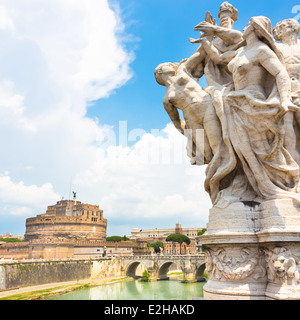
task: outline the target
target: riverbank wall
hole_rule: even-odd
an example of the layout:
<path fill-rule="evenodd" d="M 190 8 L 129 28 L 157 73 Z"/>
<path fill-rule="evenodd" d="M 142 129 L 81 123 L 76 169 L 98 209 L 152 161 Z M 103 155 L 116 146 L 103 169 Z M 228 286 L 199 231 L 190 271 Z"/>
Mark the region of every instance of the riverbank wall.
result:
<path fill-rule="evenodd" d="M 33 286 L 52 283 L 93 279 L 100 277 L 118 276 L 120 273 L 114 264 L 114 259 L 110 258 L 101 258 L 97 259 L 77 259 L 55 260 L 35 260 L 13 261 L 0 261 L 0 291 Z"/>

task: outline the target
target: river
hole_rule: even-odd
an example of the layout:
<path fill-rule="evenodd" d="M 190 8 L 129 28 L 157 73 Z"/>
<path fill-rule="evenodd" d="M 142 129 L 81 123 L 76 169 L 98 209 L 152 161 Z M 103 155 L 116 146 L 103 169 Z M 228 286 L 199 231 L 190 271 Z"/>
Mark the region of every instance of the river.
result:
<path fill-rule="evenodd" d="M 191 300 L 194 298 L 199 298 L 203 297 L 203 287 L 206 283 L 191 283 L 185 284 L 175 280 L 150 282 L 147 283 L 136 280 L 133 281 L 121 282 L 113 284 L 99 286 L 69 293 L 51 298 L 50 300 Z"/>

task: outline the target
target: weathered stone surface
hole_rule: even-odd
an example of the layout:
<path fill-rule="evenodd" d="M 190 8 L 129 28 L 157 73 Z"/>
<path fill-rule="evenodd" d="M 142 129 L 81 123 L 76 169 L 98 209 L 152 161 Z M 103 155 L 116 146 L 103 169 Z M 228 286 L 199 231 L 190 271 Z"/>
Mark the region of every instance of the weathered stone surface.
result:
<path fill-rule="evenodd" d="M 0 262 L 0 289 L 4 290 L 31 286 L 43 284 L 61 282 L 77 280 L 88 279 L 91 277 L 91 261 L 87 260 L 61 260 L 57 261 L 53 260 L 46 260 L 42 261 L 34 260 L 29 260 L 21 262 L 16 261 L 14 262 Z"/>

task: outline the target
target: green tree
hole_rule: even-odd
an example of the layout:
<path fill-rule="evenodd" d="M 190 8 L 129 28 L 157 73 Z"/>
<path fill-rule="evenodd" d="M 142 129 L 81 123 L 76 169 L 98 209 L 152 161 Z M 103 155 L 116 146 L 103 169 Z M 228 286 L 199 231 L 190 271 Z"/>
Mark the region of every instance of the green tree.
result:
<path fill-rule="evenodd" d="M 166 240 L 168 242 L 175 242 L 180 244 L 180 255 L 181 253 L 181 247 L 182 243 L 186 243 L 188 246 L 191 242 L 190 238 L 184 235 L 180 234 L 172 234 L 168 236 Z"/>
<path fill-rule="evenodd" d="M 5 242 L 9 243 L 18 242 L 23 242 L 25 241 L 14 238 L 0 238 L 0 242 Z"/>
<path fill-rule="evenodd" d="M 163 242 L 159 241 L 152 243 L 147 243 L 147 247 L 151 247 L 154 248 L 156 253 L 160 253 L 160 248 L 164 248 Z"/>
<path fill-rule="evenodd" d="M 198 236 L 202 236 L 207 230 L 208 229 L 204 228 L 202 230 L 198 232 Z"/>
<path fill-rule="evenodd" d="M 148 271 L 146 270 L 145 270 L 142 275 L 142 281 L 145 282 L 149 282 L 150 275 Z"/>
<path fill-rule="evenodd" d="M 106 241 L 111 242 L 117 242 L 126 241 L 130 241 L 130 239 L 125 236 L 121 237 L 122 236 L 111 236 L 113 237 L 108 237 L 107 236 Z"/>

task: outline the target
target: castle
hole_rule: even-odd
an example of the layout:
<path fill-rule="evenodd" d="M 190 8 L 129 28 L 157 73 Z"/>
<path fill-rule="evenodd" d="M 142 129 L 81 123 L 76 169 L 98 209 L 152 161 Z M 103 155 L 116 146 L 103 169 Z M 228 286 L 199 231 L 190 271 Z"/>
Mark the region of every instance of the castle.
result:
<path fill-rule="evenodd" d="M 97 205 L 83 204 L 75 199 L 73 200 L 61 200 L 55 205 L 49 206 L 46 212 L 34 218 L 30 218 L 26 220 L 26 226 L 25 241 L 36 240 L 42 240 L 61 239 L 82 241 L 91 240 L 106 241 L 106 236 L 107 220 L 103 218 L 103 212 Z"/>
<path fill-rule="evenodd" d="M 0 244 L 0 259 L 39 259 L 92 258 L 115 256 L 121 255 L 126 256 L 137 254 L 145 254 L 149 253 L 146 241 L 133 241 L 111 242 L 106 241 L 107 219 L 104 219 L 102 210 L 98 206 L 89 204 L 84 204 L 76 200 L 76 194 L 75 192 L 73 200 L 63 200 L 59 201 L 54 205 L 48 206 L 46 213 L 35 216 L 26 220 L 26 230 L 24 238 L 24 242 L 16 243 L 4 243 Z"/>

